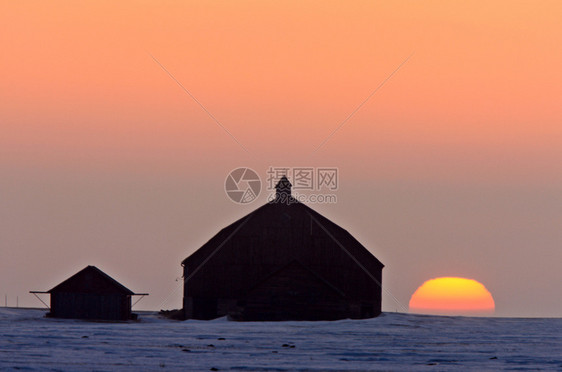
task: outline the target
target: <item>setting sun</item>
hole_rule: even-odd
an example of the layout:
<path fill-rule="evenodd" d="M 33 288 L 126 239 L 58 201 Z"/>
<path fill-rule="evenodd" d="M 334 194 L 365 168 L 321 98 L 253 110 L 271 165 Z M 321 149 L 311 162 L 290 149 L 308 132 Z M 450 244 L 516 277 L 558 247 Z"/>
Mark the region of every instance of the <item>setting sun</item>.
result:
<path fill-rule="evenodd" d="M 484 285 L 475 280 L 455 277 L 442 277 L 429 280 L 425 282 L 415 291 L 410 300 L 409 305 L 410 311 L 417 313 L 448 315 L 492 315 L 495 309 L 495 304 L 491 293 L 486 289 Z"/>

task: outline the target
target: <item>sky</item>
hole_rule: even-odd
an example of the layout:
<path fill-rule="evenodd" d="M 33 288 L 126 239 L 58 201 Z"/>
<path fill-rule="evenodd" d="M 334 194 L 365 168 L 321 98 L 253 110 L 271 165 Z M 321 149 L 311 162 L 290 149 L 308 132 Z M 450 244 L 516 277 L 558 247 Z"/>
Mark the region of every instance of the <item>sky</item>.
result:
<path fill-rule="evenodd" d="M 229 1 L 206 2 L 184 1 L 86 1 L 82 2 L 1 1 L 0 12 L 0 294 L 11 305 L 42 306 L 28 291 L 49 289 L 87 265 L 95 265 L 132 290 L 151 293 L 136 309 L 171 309 L 181 307 L 181 261 L 227 225 L 267 202 L 265 191 L 252 203 L 241 205 L 230 201 L 223 188 L 230 170 L 249 166 L 265 180 L 268 167 L 333 167 L 338 169 L 337 203 L 312 203 L 308 205 L 349 231 L 383 263 L 383 311 L 403 311 L 415 290 L 428 279 L 444 276 L 464 277 L 481 281 L 494 297 L 497 316 L 562 317 L 562 96 L 562 4 L 558 1 L 474 1 L 466 3 L 445 1 Z"/>

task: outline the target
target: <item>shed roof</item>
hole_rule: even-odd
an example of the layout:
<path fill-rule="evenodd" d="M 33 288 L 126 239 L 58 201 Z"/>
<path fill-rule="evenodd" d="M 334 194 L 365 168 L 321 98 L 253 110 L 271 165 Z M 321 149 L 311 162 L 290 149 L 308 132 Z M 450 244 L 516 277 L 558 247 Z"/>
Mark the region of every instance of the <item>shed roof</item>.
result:
<path fill-rule="evenodd" d="M 106 294 L 115 294 L 132 295 L 136 294 L 96 267 L 89 265 L 80 271 L 56 286 L 48 291 L 46 293 L 66 292 L 70 292 Z"/>

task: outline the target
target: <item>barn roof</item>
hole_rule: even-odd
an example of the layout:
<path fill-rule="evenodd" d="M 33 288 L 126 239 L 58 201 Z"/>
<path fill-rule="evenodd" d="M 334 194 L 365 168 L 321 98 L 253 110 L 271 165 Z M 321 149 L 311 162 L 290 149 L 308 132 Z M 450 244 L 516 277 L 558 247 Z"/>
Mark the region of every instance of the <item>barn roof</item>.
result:
<path fill-rule="evenodd" d="M 274 200 L 260 207 L 221 230 L 199 249 L 182 261 L 182 266 L 200 263 L 213 256 L 225 244 L 240 231 L 252 230 L 261 225 L 260 221 L 271 219 L 279 220 L 279 216 L 290 219 L 293 214 L 308 216 L 313 223 L 324 232 L 324 234 L 338 245 L 340 249 L 345 250 L 348 255 L 352 256 L 357 265 L 361 265 L 360 261 L 367 260 L 372 264 L 381 268 L 385 266 L 379 260 L 346 230 L 331 221 L 306 205 L 289 196 L 289 199 L 282 202 Z M 255 233 L 261 233 L 259 230 Z"/>
<path fill-rule="evenodd" d="M 102 271 L 94 266 L 88 266 L 48 291 L 46 293 L 65 292 L 95 293 L 102 294 L 115 294 L 132 295 L 136 294 Z"/>

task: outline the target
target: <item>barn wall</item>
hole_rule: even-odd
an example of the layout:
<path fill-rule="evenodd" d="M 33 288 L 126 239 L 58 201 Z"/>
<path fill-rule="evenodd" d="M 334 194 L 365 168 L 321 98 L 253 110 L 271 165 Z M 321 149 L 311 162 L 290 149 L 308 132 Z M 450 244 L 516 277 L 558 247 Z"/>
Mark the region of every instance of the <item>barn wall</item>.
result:
<path fill-rule="evenodd" d="M 238 316 L 240 320 L 319 320 L 342 319 L 350 316 L 348 301 L 333 288 L 298 263 L 293 262 L 264 281 L 239 302 L 239 314 L 233 314 L 234 319 Z"/>
<path fill-rule="evenodd" d="M 232 247 L 227 243 L 218 255 L 214 256 L 197 274 L 184 284 L 184 297 L 212 296 L 220 298 L 229 296 L 239 298 L 251 287 L 270 274 L 295 258 L 313 271 L 317 273 L 352 299 L 357 300 L 372 300 L 376 296 L 380 296 L 380 286 L 339 247 L 328 240 L 322 246 L 302 247 L 280 247 L 270 248 L 272 244 L 266 241 L 257 246 L 240 249 L 235 238 Z M 382 267 L 368 268 L 370 272 L 380 284 L 381 279 Z M 246 253 L 246 251 L 251 249 L 252 253 Z"/>

